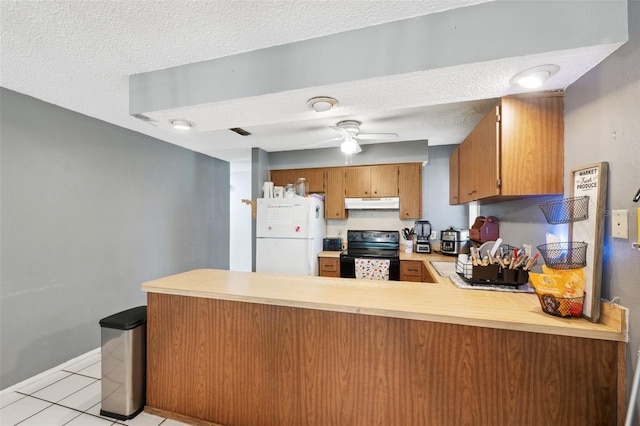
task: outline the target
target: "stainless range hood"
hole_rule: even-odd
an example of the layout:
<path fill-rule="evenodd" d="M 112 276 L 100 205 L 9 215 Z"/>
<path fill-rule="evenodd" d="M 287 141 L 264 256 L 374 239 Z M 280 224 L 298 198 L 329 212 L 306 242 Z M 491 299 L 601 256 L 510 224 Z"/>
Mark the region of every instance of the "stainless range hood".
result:
<path fill-rule="evenodd" d="M 383 198 L 345 198 L 345 209 L 360 210 L 370 210 L 374 209 L 383 210 L 399 210 L 399 197 L 385 197 Z"/>

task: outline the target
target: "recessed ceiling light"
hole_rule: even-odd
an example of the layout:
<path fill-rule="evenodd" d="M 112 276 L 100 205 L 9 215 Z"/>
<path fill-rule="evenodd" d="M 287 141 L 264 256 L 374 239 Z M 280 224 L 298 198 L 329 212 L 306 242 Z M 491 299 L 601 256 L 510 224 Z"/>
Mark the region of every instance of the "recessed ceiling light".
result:
<path fill-rule="evenodd" d="M 519 85 L 526 88 L 538 88 L 549 78 L 558 72 L 560 68 L 558 65 L 552 64 L 547 64 L 528 69 L 521 72 L 512 77 L 509 81 L 511 85 Z"/>
<path fill-rule="evenodd" d="M 185 131 L 190 129 L 195 126 L 194 125 L 193 123 L 187 120 L 183 119 L 173 119 L 169 121 L 175 130 Z"/>
<path fill-rule="evenodd" d="M 339 103 L 336 99 L 329 97 L 323 96 L 319 96 L 321 97 L 316 97 L 312 98 L 307 101 L 307 105 L 315 111 L 318 112 L 324 112 L 330 110 L 335 107 Z"/>

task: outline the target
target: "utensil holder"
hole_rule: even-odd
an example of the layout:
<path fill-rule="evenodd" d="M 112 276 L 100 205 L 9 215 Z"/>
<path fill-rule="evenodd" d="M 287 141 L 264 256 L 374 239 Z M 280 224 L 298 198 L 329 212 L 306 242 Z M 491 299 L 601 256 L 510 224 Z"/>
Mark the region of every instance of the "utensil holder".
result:
<path fill-rule="evenodd" d="M 472 279 L 487 280 L 493 281 L 497 281 L 499 277 L 500 267 L 501 266 L 493 264 L 495 265 L 479 266 L 473 266 L 472 273 Z"/>
<path fill-rule="evenodd" d="M 528 282 L 529 276 L 527 271 L 520 269 L 503 269 L 502 273 L 503 277 L 503 281 L 513 283 L 524 284 Z"/>

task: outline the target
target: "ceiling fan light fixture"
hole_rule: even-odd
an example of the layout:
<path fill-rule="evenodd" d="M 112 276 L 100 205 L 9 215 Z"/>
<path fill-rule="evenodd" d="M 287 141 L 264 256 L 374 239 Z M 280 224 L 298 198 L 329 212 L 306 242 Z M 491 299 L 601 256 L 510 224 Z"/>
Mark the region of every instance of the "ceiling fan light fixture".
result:
<path fill-rule="evenodd" d="M 361 152 L 362 150 L 359 144 L 352 138 L 346 138 L 344 142 L 341 145 L 341 151 L 347 155 Z"/>
<path fill-rule="evenodd" d="M 187 131 L 194 127 L 194 123 L 184 119 L 171 119 L 170 122 L 172 126 L 175 130 L 182 131 Z"/>
<path fill-rule="evenodd" d="M 513 76 L 509 81 L 511 85 L 518 85 L 527 88 L 538 88 L 548 79 L 559 71 L 560 67 L 554 64 L 548 64 L 531 68 L 523 71 Z"/>
<path fill-rule="evenodd" d="M 316 112 L 323 112 L 328 111 L 334 108 L 339 103 L 336 99 L 329 97 L 323 96 L 318 97 L 313 97 L 307 101 L 307 105 Z"/>

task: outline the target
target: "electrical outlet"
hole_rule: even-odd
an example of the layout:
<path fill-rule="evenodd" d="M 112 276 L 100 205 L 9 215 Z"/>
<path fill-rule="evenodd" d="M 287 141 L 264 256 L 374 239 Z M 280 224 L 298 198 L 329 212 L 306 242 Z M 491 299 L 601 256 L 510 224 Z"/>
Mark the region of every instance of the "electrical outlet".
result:
<path fill-rule="evenodd" d="M 437 237 L 436 231 L 432 231 L 429 238 L 432 240 L 435 240 Z"/>
<path fill-rule="evenodd" d="M 612 234 L 613 238 L 624 239 L 628 239 L 628 210 L 612 210 Z"/>
<path fill-rule="evenodd" d="M 529 244 L 523 244 L 524 249 L 525 251 L 525 255 L 530 257 L 532 253 L 532 246 Z"/>

